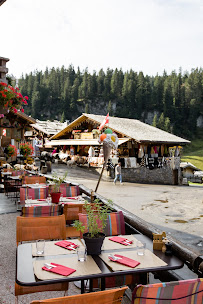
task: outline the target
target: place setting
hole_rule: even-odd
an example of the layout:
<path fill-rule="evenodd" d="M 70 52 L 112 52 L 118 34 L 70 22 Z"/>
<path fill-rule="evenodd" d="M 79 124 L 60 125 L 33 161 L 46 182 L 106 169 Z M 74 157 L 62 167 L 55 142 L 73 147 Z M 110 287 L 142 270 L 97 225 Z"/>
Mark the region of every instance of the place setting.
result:
<path fill-rule="evenodd" d="M 54 244 L 60 247 L 66 248 L 67 252 L 76 253 L 75 255 L 71 255 L 68 257 L 59 259 L 57 254 L 55 258 L 43 260 L 33 260 L 33 266 L 34 272 L 37 278 L 41 280 L 55 279 L 69 276 L 83 276 L 88 275 L 97 274 L 101 273 L 101 271 L 91 256 L 87 254 L 86 247 L 81 244 L 77 246 L 75 243 L 67 241 L 61 241 Z M 36 243 L 37 256 L 45 256 L 45 248 L 47 244 L 42 240 L 38 240 Z M 52 253 L 49 252 L 49 255 L 52 255 Z"/>
<path fill-rule="evenodd" d="M 73 254 L 77 253 L 77 248 L 85 247 L 84 246 L 79 240 L 80 239 L 73 239 L 75 240 L 70 240 L 52 241 L 38 240 L 37 239 L 36 243 L 32 243 L 32 256 L 47 256 L 60 255 Z M 42 252 L 39 251 L 38 248 L 39 247 L 42 242 L 44 245 Z"/>
<path fill-rule="evenodd" d="M 121 236 L 105 237 L 102 248 L 102 250 L 110 250 L 126 248 L 137 248 L 137 242 L 138 242 L 136 238 L 132 235 L 119 235 Z"/>

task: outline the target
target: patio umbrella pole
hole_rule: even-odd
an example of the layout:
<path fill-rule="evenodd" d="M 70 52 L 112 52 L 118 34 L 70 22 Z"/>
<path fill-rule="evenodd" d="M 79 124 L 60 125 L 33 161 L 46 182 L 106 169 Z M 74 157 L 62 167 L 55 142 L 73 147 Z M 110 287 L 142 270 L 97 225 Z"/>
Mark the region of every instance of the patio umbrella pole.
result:
<path fill-rule="evenodd" d="M 98 187 L 103 173 L 105 167 L 105 163 L 104 162 L 102 169 L 102 171 L 101 171 L 99 179 L 95 189 L 95 192 L 97 192 Z"/>

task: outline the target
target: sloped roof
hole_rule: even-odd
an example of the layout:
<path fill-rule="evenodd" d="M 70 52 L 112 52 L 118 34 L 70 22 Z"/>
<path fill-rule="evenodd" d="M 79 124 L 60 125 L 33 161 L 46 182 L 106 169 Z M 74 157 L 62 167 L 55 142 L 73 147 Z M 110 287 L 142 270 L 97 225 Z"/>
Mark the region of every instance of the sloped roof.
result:
<path fill-rule="evenodd" d="M 191 142 L 189 141 L 177 136 L 147 124 L 135 119 L 122 118 L 118 117 L 109 117 L 109 122 L 108 127 L 114 131 L 124 135 L 125 136 L 133 139 L 138 142 L 143 143 L 159 143 L 182 144 L 186 144 Z M 52 139 L 57 139 L 69 132 L 78 124 L 88 119 L 91 120 L 99 125 L 104 121 L 105 116 L 101 115 L 87 114 L 85 113 L 68 125 L 65 129 L 58 133 L 53 136 Z"/>
<path fill-rule="evenodd" d="M 48 135 L 53 135 L 59 132 L 65 128 L 67 127 L 67 122 L 62 123 L 56 120 L 52 121 L 43 121 L 37 120 L 36 123 L 31 125 L 34 128 Z"/>
<path fill-rule="evenodd" d="M 33 117 L 29 116 L 23 112 L 22 113 L 19 109 L 16 113 L 13 111 L 11 111 L 11 112 L 19 117 L 20 117 L 25 120 L 29 122 L 29 123 L 33 123 L 32 124 L 36 122 L 36 121 Z"/>
<path fill-rule="evenodd" d="M 196 171 L 200 171 L 200 169 L 199 169 L 191 163 L 189 162 L 181 162 L 180 164 L 180 168 L 187 169 L 185 168 L 190 168 Z"/>

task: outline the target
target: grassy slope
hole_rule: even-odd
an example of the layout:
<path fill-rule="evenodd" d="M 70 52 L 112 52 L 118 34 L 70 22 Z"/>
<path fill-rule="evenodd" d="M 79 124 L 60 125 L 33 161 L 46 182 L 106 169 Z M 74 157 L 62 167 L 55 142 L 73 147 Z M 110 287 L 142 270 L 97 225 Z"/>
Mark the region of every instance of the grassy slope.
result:
<path fill-rule="evenodd" d="M 195 166 L 203 171 L 203 130 L 199 130 L 196 139 L 192 140 L 190 144 L 183 149 L 183 153 L 181 157 L 181 161 L 185 162 L 189 162 L 193 164 Z"/>

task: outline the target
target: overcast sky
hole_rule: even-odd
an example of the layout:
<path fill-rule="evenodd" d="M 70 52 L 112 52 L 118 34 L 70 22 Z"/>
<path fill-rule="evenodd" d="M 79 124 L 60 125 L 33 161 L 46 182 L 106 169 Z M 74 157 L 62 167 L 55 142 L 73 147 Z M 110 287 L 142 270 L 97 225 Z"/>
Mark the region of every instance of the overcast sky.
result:
<path fill-rule="evenodd" d="M 9 58 L 7 65 L 9 69 L 9 74 L 19 77 L 36 69 L 44 71 L 46 67 L 50 68 L 63 66 L 68 67 L 71 63 L 76 69 L 79 65 L 81 71 L 87 67 L 89 71 L 111 68 L 121 68 L 125 71 L 131 69 L 138 72 L 142 71 L 146 74 L 151 75 L 162 74 L 164 69 L 169 73 L 182 67 L 183 71 L 189 71 L 193 68 L 203 67 L 203 0 L 7 0 L 0 8 L 0 21 L 1 27 L 0 56 Z"/>

